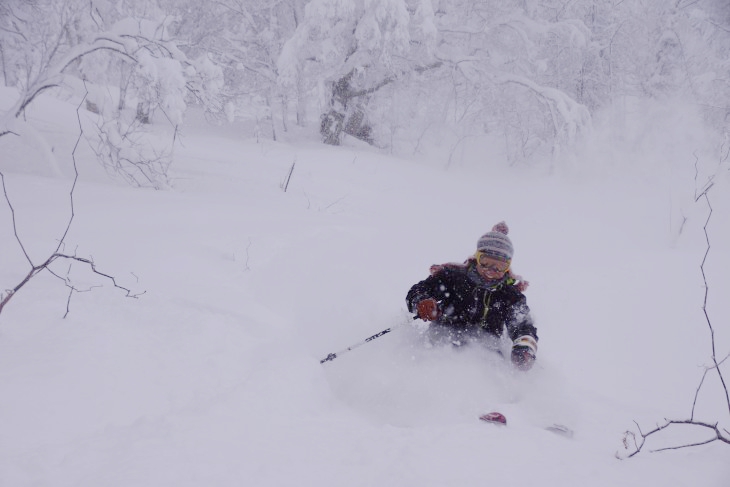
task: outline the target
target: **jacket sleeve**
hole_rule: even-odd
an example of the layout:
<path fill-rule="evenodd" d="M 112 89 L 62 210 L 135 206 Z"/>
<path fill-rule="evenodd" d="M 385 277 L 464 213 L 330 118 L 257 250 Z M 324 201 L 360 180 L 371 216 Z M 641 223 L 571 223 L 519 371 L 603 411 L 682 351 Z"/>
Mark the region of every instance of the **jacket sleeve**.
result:
<path fill-rule="evenodd" d="M 412 313 L 414 312 L 418 303 L 431 297 L 431 281 L 433 280 L 433 276 L 431 276 L 418 283 L 413 285 L 406 295 L 406 305 L 408 306 L 408 310 Z"/>
<path fill-rule="evenodd" d="M 510 338 L 513 342 L 519 338 L 525 336 L 529 336 L 538 341 L 537 331 L 524 295 L 520 292 L 516 291 L 517 294 L 516 299 L 513 303 L 508 317 L 505 324 Z"/>
<path fill-rule="evenodd" d="M 406 297 L 406 302 L 409 312 L 414 312 L 416 308 L 416 304 L 424 299 L 432 298 L 438 300 L 438 297 L 434 291 L 438 285 L 437 282 L 438 278 L 434 276 L 430 276 L 427 278 L 412 286 Z"/>

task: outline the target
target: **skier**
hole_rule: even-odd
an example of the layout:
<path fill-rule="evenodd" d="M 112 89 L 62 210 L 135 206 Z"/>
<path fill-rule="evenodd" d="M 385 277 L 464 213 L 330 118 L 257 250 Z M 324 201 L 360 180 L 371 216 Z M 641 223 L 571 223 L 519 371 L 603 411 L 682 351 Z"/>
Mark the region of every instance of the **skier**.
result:
<path fill-rule="evenodd" d="M 528 283 L 511 272 L 510 267 L 513 255 L 513 244 L 507 235 L 509 230 L 505 222 L 500 222 L 478 240 L 476 253 L 462 264 L 454 263 L 431 266 L 431 276 L 411 287 L 406 298 L 408 309 L 424 321 L 429 321 L 429 335 L 438 339 L 445 338 L 457 346 L 469 341 L 485 341 L 487 345 L 496 349 L 505 328 L 512 342 L 511 361 L 519 370 L 529 370 L 535 362 L 538 338 L 524 293 Z"/>

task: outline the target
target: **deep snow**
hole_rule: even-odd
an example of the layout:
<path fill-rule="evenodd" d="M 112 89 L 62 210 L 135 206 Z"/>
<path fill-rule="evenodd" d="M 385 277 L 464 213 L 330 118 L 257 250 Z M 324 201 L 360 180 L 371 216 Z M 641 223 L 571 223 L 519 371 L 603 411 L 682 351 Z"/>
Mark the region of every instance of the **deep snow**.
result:
<path fill-rule="evenodd" d="M 707 431 L 676 427 L 650 441 L 639 456 L 623 461 L 622 433 L 638 422 L 646 431 L 666 418 L 688 419 L 704 365 L 710 364 L 709 330 L 701 309 L 705 291 L 699 267 L 707 246 L 701 229 L 708 215 L 704 200 L 695 203 L 694 142 L 675 139 L 670 153 L 647 135 L 626 150 L 596 141 L 597 150 L 557 164 L 550 175 L 528 168 L 499 169 L 499 163 L 450 165 L 388 157 L 354 144 L 333 148 L 293 139 L 287 143 L 251 139 L 246 131 L 189 123 L 172 168 L 173 189 L 161 191 L 135 189 L 108 179 L 82 141 L 77 157 L 81 178 L 74 192 L 75 216 L 64 249 L 95 261 L 98 268 L 142 296 L 135 300 L 75 263 L 71 276 L 79 287 L 101 286 L 72 296 L 65 320 L 68 289 L 48 273 L 37 276 L 11 300 L 0 316 L 0 486 L 240 486 L 329 485 L 368 486 L 695 486 L 730 486 L 730 447 L 721 443 L 658 453 L 647 450 L 708 438 Z M 541 336 L 536 368 L 519 374 L 484 349 L 429 348 L 405 308 L 404 293 L 436 263 L 464 260 L 481 234 L 506 219 L 516 249 L 514 269 L 532 283 L 526 294 Z M 62 174 L 56 174 L 39 144 L 12 136 L 0 137 L 0 161 L 24 246 L 36 264 L 50 254 L 68 222 L 72 168 L 69 154 L 78 135 L 74 100 L 60 101 L 44 95 L 28 110 L 28 119 L 46 140 Z M 705 268 L 710 286 L 707 309 L 714 325 L 718 360 L 730 353 L 727 295 L 730 291 L 730 180 L 724 167 L 709 194 L 714 211 L 708 228 L 712 245 Z M 0 287 L 14 287 L 30 269 L 13 234 L 9 208 L 0 200 Z M 694 417 L 730 427 L 728 407 L 714 374 L 707 376 Z M 395 331 L 324 364 L 318 360 L 391 326 Z M 497 408 L 508 416 L 507 428 L 480 423 L 477 415 Z M 555 421 L 575 429 L 574 439 L 563 438 L 542 429 Z M 295 160 L 295 169 L 286 193 L 280 187 Z M 12 103 L 13 91 L 1 90 L 2 108 Z M 688 217 L 680 235 L 677 222 Z"/>

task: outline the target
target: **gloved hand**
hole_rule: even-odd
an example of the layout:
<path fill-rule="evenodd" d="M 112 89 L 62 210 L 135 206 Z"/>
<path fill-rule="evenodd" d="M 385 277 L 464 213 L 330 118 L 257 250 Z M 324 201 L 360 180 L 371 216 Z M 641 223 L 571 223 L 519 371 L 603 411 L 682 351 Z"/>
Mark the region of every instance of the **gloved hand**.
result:
<path fill-rule="evenodd" d="M 514 340 L 511 355 L 511 362 L 520 370 L 526 371 L 531 369 L 536 358 L 537 342 L 535 338 L 529 335 L 525 335 Z"/>
<path fill-rule="evenodd" d="M 419 301 L 416 306 L 417 310 L 417 314 L 419 318 L 425 321 L 432 321 L 439 318 L 442 314 L 439 308 L 436 300 L 432 298 L 430 298 Z"/>
<path fill-rule="evenodd" d="M 534 351 L 530 347 L 522 345 L 517 345 L 512 347 L 511 357 L 511 361 L 519 370 L 526 371 L 531 369 L 536 358 Z"/>

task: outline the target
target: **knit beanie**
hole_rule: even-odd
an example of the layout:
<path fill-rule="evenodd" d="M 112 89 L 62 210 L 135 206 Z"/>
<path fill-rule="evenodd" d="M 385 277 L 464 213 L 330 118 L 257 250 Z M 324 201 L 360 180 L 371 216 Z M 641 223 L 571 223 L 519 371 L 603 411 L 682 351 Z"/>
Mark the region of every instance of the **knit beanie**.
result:
<path fill-rule="evenodd" d="M 491 257 L 505 261 L 511 260 L 514 252 L 513 246 L 511 241 L 507 235 L 509 231 L 508 227 L 504 221 L 495 224 L 492 230 L 479 238 L 477 245 L 477 251 L 481 252 Z"/>

